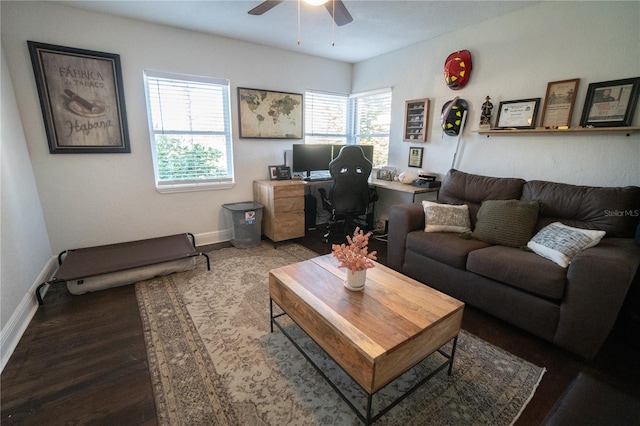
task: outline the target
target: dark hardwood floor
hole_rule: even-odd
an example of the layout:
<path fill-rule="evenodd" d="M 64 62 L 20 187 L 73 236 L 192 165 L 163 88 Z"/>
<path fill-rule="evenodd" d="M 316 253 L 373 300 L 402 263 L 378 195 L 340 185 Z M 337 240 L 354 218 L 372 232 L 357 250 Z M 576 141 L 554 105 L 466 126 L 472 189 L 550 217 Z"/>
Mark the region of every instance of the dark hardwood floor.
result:
<path fill-rule="evenodd" d="M 45 298 L 45 305 L 37 312 L 0 377 L 1 425 L 75 424 L 144 425 L 156 424 L 155 408 L 149 375 L 141 322 L 133 285 L 77 296 L 71 296 L 63 285 L 51 287 Z M 517 423 L 521 425 L 537 425 L 542 421 L 564 389 L 581 370 L 640 398 L 640 351 L 615 330 L 595 360 L 585 361 L 467 305 L 463 321 L 464 329 L 501 348 L 547 369 L 541 384 Z M 295 241 L 321 254 L 330 253 L 331 247 L 321 241 L 321 233 L 320 228 Z M 377 250 L 380 263 L 386 264 L 386 242 L 371 238 L 371 250 Z M 225 244 L 199 248 L 205 251 L 229 245 Z"/>

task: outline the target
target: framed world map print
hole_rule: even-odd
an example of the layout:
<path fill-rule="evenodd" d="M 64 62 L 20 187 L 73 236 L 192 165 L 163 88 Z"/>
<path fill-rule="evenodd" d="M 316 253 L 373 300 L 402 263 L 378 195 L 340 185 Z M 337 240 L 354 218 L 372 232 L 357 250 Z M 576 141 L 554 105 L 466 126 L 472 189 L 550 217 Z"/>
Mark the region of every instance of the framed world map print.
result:
<path fill-rule="evenodd" d="M 239 128 L 240 138 L 277 139 L 303 139 L 303 95 L 301 94 L 246 88 L 238 88 Z"/>

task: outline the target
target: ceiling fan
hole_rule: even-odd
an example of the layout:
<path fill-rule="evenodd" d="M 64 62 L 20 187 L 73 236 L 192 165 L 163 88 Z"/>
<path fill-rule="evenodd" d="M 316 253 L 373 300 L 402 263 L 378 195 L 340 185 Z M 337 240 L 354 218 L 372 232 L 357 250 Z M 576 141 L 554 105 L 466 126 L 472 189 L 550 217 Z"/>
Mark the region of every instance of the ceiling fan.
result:
<path fill-rule="evenodd" d="M 337 26 L 342 26 L 354 21 L 342 0 L 303 0 L 306 2 L 313 5 L 324 5 L 334 20 Z M 262 15 L 285 0 L 266 0 L 248 12 L 250 15 Z"/>

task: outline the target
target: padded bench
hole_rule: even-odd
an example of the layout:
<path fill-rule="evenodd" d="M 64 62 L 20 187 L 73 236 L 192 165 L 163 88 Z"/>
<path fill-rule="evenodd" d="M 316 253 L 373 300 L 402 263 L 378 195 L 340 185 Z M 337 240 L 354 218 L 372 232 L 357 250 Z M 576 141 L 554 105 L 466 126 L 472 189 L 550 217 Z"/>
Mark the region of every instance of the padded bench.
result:
<path fill-rule="evenodd" d="M 62 251 L 58 257 L 59 268 L 52 279 L 39 285 L 35 291 L 39 306 L 43 306 L 43 299 L 40 291 L 46 284 L 66 283 L 69 291 L 76 295 L 134 283 L 149 278 L 196 268 L 196 256 L 205 256 L 207 263 L 207 270 L 211 270 L 209 257 L 195 249 L 195 239 L 192 233 L 174 235 L 115 244 Z"/>

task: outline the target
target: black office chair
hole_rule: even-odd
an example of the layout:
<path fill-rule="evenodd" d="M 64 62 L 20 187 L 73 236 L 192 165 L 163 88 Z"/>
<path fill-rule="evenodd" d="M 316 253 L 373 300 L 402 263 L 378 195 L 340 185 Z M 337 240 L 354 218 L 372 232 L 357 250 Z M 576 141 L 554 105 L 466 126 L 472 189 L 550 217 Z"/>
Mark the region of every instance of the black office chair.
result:
<path fill-rule="evenodd" d="M 378 197 L 376 190 L 369 187 L 368 181 L 372 168 L 372 164 L 365 156 L 362 149 L 356 145 L 343 146 L 338 156 L 328 164 L 333 183 L 328 197 L 324 188 L 318 189 L 322 200 L 323 208 L 331 214 L 327 231 L 323 237 L 324 243 L 328 242 L 331 236 L 340 223 L 344 224 L 341 231 L 343 237 L 352 234 L 356 226 L 366 231 L 372 227 L 368 224 L 373 222 L 373 213 L 369 206 L 377 201 Z"/>

